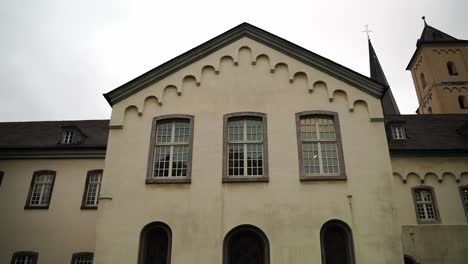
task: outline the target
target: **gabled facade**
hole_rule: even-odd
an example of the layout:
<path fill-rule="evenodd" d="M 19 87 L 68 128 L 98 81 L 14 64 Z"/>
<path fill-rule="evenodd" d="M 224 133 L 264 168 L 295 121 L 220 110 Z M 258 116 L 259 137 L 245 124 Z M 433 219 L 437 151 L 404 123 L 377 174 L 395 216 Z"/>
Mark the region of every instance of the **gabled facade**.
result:
<path fill-rule="evenodd" d="M 236 27 L 106 94 L 105 98 L 113 107 L 110 121 L 94 121 L 94 130 L 89 121 L 54 122 L 54 128 L 41 128 L 31 134 L 51 134 L 31 144 L 21 144 L 26 135 L 10 136 L 17 131 L 42 124 L 0 123 L 0 134 L 10 137 L 0 144 L 0 171 L 5 172 L 0 189 L 0 201 L 23 196 L 33 206 L 43 201 L 48 207 L 41 210 L 31 210 L 16 203 L 0 204 L 9 215 L 1 224 L 0 235 L 16 238 L 2 243 L 0 250 L 0 262 L 26 260 L 39 263 L 92 263 L 216 263 L 341 263 L 462 263 L 468 242 L 463 197 L 468 174 L 468 144 L 464 115 L 441 117 L 429 114 L 426 119 L 400 115 L 389 85 L 369 39 L 371 79 L 247 23 Z M 62 245 L 45 243 L 40 239 L 27 239 L 30 234 L 40 238 L 40 227 Z M 445 244 L 435 247 L 430 240 L 444 234 L 458 241 L 443 240 Z M 429 139 L 424 132 L 428 123 L 434 130 Z M 105 160 L 95 152 L 100 147 L 105 149 Z M 66 239 L 76 232 L 83 232 L 78 239 Z M 25 183 L 28 179 L 32 181 L 28 196 Z M 76 204 L 79 208 L 66 208 L 65 204 Z M 421 183 L 414 180 L 413 175 L 419 175 Z M 454 191 L 462 196 L 455 200 Z"/>

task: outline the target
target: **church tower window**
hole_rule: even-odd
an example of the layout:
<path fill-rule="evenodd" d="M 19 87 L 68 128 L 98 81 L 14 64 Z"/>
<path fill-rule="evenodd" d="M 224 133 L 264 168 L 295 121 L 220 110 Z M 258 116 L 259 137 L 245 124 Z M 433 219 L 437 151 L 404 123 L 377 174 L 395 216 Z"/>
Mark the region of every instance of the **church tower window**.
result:
<path fill-rule="evenodd" d="M 337 220 L 331 220 L 323 225 L 320 232 L 321 245 L 322 257 L 322 264 L 354 264 L 354 255 L 353 242 L 351 230 L 347 224 L 341 221 Z"/>
<path fill-rule="evenodd" d="M 425 88 L 427 84 L 426 81 L 424 73 L 421 73 L 420 75 L 421 79 L 422 87 Z"/>
<path fill-rule="evenodd" d="M 455 66 L 454 62 L 450 61 L 448 62 L 447 63 L 448 72 L 450 76 L 454 76 L 458 75 L 458 73 Z"/>
<path fill-rule="evenodd" d="M 159 222 L 155 222 L 149 224 L 144 227 L 141 233 L 140 239 L 139 264 L 171 264 L 171 247 L 172 233 L 170 228 L 166 224 Z"/>
<path fill-rule="evenodd" d="M 462 109 L 468 109 L 468 102 L 467 104 L 465 96 L 460 96 L 458 98 L 458 102 L 461 110 Z"/>
<path fill-rule="evenodd" d="M 269 245 L 268 240 L 264 233 L 259 229 L 253 226 L 247 225 L 243 225 L 235 228 L 227 234 L 224 241 L 223 264 L 269 264 Z"/>

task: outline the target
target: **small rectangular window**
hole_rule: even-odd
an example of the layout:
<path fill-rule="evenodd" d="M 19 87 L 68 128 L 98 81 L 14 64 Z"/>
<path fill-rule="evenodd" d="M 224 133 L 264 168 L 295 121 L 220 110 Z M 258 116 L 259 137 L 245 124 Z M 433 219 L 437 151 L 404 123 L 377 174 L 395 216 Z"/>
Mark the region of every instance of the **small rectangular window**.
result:
<path fill-rule="evenodd" d="M 73 131 L 64 131 L 62 136 L 62 140 L 61 143 L 64 144 L 72 144 L 73 142 L 73 133 L 74 135 Z"/>
<path fill-rule="evenodd" d="M 193 141 L 193 116 L 185 115 L 169 115 L 155 118 L 153 122 L 152 139 L 152 144 L 149 161 L 147 183 L 165 183 L 178 183 L 190 182 L 191 170 L 192 143 Z"/>
<path fill-rule="evenodd" d="M 76 253 L 72 255 L 72 264 L 92 264 L 93 262 L 93 253 Z"/>
<path fill-rule="evenodd" d="M 266 115 L 261 113 L 245 112 L 240 113 L 234 113 L 225 115 L 224 120 L 224 143 L 223 182 L 256 181 L 268 181 L 267 166 L 267 147 L 266 124 Z"/>
<path fill-rule="evenodd" d="M 395 125 L 391 125 L 391 128 L 392 138 L 396 140 L 406 139 L 406 135 L 405 130 L 403 125 L 393 124 Z"/>
<path fill-rule="evenodd" d="M 296 114 L 297 129 L 298 137 L 298 149 L 300 162 L 301 180 L 308 180 L 345 179 L 343 156 L 341 148 L 341 140 L 337 123 L 337 115 L 334 113 L 327 114 L 320 111 L 310 111 Z"/>
<path fill-rule="evenodd" d="M 462 186 L 458 189 L 460 189 L 460 193 L 462 201 L 462 204 L 464 208 L 465 214 L 468 221 L 468 186 Z"/>
<path fill-rule="evenodd" d="M 31 209 L 36 208 L 43 209 L 47 209 L 49 206 L 52 194 L 53 187 L 55 179 L 55 171 L 38 171 L 33 174 L 33 176 L 25 209 Z"/>
<path fill-rule="evenodd" d="M 415 204 L 416 216 L 419 223 L 435 223 L 440 221 L 437 205 L 435 199 L 435 195 L 432 187 L 417 187 L 412 189 L 414 202 Z"/>
<path fill-rule="evenodd" d="M 81 209 L 96 209 L 99 203 L 99 197 L 102 177 L 103 171 L 101 170 L 88 171 L 86 180 Z"/>

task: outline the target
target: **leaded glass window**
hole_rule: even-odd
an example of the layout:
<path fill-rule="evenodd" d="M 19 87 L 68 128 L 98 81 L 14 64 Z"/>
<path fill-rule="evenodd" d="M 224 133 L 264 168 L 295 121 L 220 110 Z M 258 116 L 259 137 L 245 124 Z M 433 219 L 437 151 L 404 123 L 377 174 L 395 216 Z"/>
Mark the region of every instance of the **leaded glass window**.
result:
<path fill-rule="evenodd" d="M 156 131 L 156 137 L 154 150 L 153 171 L 152 176 L 155 178 L 168 177 L 183 177 L 188 175 L 188 167 L 191 144 L 191 124 L 189 119 L 171 119 L 169 120 L 162 120 L 157 122 Z"/>
<path fill-rule="evenodd" d="M 171 231 L 169 227 L 165 224 L 160 222 L 155 222 L 157 223 L 152 223 L 146 226 L 141 233 L 140 243 L 139 264 L 171 264 Z"/>
<path fill-rule="evenodd" d="M 335 122 L 333 117 L 321 116 L 302 116 L 300 119 L 300 136 L 303 170 L 305 175 L 335 175 L 340 174 L 339 156 L 338 152 L 337 137 L 335 129 Z"/>
<path fill-rule="evenodd" d="M 269 245 L 268 240 L 264 233 L 259 229 L 253 226 L 247 225 L 243 225 L 235 228 L 228 233 L 224 241 L 224 249 L 223 264 L 269 264 Z"/>
<path fill-rule="evenodd" d="M 33 177 L 27 205 L 29 207 L 48 207 L 51 198 L 53 185 L 55 178 L 55 171 L 38 171 L 33 174 Z"/>
<path fill-rule="evenodd" d="M 227 124 L 227 148 L 228 154 L 227 163 L 227 176 L 264 176 L 264 146 L 265 134 L 263 120 L 261 117 L 245 116 L 247 117 L 237 117 L 229 118 Z"/>
<path fill-rule="evenodd" d="M 98 206 L 99 202 L 99 197 L 103 172 L 102 170 L 94 170 L 88 172 L 85 187 L 84 195 L 83 200 L 82 209 L 90 208 L 94 208 Z"/>
<path fill-rule="evenodd" d="M 439 218 L 435 201 L 434 193 L 432 188 L 424 187 L 414 188 L 413 190 L 416 212 L 417 219 L 422 222 L 431 222 L 438 221 Z"/>

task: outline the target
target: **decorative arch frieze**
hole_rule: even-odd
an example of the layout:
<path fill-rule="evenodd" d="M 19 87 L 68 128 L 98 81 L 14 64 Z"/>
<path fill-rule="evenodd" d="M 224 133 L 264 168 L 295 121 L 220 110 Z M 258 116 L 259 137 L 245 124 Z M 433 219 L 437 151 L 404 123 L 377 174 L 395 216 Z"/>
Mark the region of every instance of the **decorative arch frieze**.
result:
<path fill-rule="evenodd" d="M 259 60 L 266 60 L 269 64 L 268 68 L 271 74 L 276 74 L 279 67 L 286 67 L 289 80 L 285 80 L 286 82 L 293 83 L 298 79 L 305 79 L 305 91 L 311 94 L 318 88 L 322 88 L 326 90 L 329 102 L 333 102 L 337 94 L 345 95 L 349 112 L 354 112 L 355 105 L 364 106 L 367 111 L 370 121 L 378 117 L 373 117 L 369 108 L 368 102 L 362 98 L 350 98 L 350 95 L 345 90 L 338 87 L 331 88 L 326 82 L 313 75 L 310 70 L 292 65 L 280 60 L 276 55 L 268 55 L 263 52 L 258 52 L 246 45 L 242 45 L 234 52 L 220 55 L 216 63 L 211 62 L 200 66 L 198 71 L 193 72 L 193 67 L 188 67 L 191 69 L 183 69 L 171 76 L 147 87 L 155 92 L 149 94 L 139 102 L 129 103 L 124 109 L 122 114 L 117 113 L 117 117 L 112 120 L 111 128 L 123 128 L 125 116 L 136 112 L 138 116 L 143 116 L 145 107 L 149 104 L 156 103 L 160 107 L 164 104 L 165 96 L 168 90 L 176 90 L 178 97 L 184 94 L 184 86 L 189 82 L 195 82 L 197 86 L 201 86 L 204 75 L 209 71 L 214 71 L 215 74 L 223 74 L 222 63 L 228 61 L 232 61 L 234 66 L 238 66 L 241 54 L 249 52 L 249 60 L 251 65 L 257 65 Z"/>
<path fill-rule="evenodd" d="M 465 171 L 461 172 L 450 172 L 448 171 L 440 173 L 430 172 L 416 172 L 412 171 L 412 172 L 405 173 L 393 172 L 393 176 L 398 177 L 402 180 L 402 182 L 406 184 L 409 178 L 414 177 L 418 179 L 422 184 L 426 182 L 430 177 L 434 177 L 440 183 L 441 183 L 445 180 L 451 177 L 452 178 L 458 183 L 460 182 L 463 177 L 467 177 L 468 179 L 468 170 L 466 173 Z"/>

